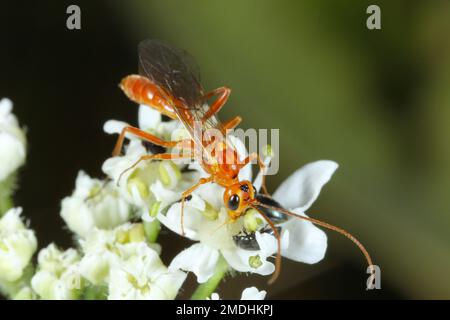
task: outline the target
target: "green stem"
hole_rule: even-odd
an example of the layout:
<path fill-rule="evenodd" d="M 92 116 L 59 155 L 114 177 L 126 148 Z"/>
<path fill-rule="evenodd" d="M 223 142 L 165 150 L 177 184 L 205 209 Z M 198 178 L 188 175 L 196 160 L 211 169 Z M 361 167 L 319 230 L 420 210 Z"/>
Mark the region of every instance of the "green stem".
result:
<path fill-rule="evenodd" d="M 106 286 L 89 286 L 84 289 L 84 291 L 82 297 L 83 300 L 106 300 L 108 295 L 108 287 Z"/>
<path fill-rule="evenodd" d="M 159 234 L 159 232 L 161 228 L 159 220 L 156 219 L 151 222 L 143 222 L 144 230 L 145 235 L 147 239 L 150 243 L 155 243 Z"/>
<path fill-rule="evenodd" d="M 204 300 L 209 297 L 214 293 L 217 287 L 227 272 L 229 267 L 227 263 L 221 255 L 217 264 L 215 271 L 212 277 L 208 281 L 204 283 L 199 285 L 193 294 L 190 300 Z"/>
<path fill-rule="evenodd" d="M 13 207 L 13 202 L 12 197 L 15 186 L 15 182 L 16 178 L 15 174 L 11 174 L 9 177 L 2 181 L 0 181 L 0 217 L 5 213 L 11 208 Z"/>

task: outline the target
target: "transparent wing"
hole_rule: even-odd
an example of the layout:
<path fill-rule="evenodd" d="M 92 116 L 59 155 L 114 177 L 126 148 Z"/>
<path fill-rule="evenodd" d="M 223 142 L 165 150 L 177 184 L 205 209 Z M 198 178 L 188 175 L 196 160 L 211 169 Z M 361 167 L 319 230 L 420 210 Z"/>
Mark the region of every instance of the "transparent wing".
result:
<path fill-rule="evenodd" d="M 208 110 L 209 106 L 206 101 L 203 101 L 204 92 L 200 82 L 200 74 L 198 66 L 194 58 L 184 50 L 172 46 L 159 40 L 144 40 L 138 45 L 139 63 L 139 73 L 149 79 L 162 88 L 174 98 L 174 109 L 178 117 L 188 131 L 191 137 L 197 145 L 202 147 L 206 151 L 204 142 L 201 137 L 204 131 L 212 128 L 221 130 L 222 125 L 216 116 L 212 116 L 202 124 L 200 132 L 196 133 L 194 131 L 195 121 L 200 121 Z M 228 143 L 231 148 L 231 142 Z"/>
<path fill-rule="evenodd" d="M 171 46 L 158 40 L 144 40 L 138 45 L 139 63 L 139 70 L 141 74 L 147 77 L 155 83 L 169 92 L 175 98 L 180 101 L 188 108 L 195 108 L 199 101 L 203 95 L 203 90 L 200 83 L 200 76 L 199 69 L 193 57 L 189 55 L 186 51 Z"/>

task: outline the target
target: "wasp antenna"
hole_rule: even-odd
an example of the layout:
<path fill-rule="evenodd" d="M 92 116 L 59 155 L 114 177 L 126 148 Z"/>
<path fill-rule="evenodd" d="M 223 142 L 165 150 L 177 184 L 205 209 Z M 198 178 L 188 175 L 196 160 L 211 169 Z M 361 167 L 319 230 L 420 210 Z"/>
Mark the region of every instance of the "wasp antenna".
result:
<path fill-rule="evenodd" d="M 287 215 L 299 218 L 304 220 L 309 221 L 315 224 L 323 227 L 337 232 L 343 235 L 349 239 L 358 247 L 365 257 L 370 268 L 373 268 L 373 263 L 370 255 L 366 249 L 358 239 L 354 237 L 351 233 L 343 229 L 325 222 L 312 218 L 300 215 L 289 211 L 285 209 L 269 205 L 259 202 L 254 202 L 259 206 L 266 207 L 266 208 L 279 211 Z"/>
<path fill-rule="evenodd" d="M 280 234 L 274 224 L 258 207 L 251 205 L 249 205 L 253 208 L 258 211 L 267 222 L 270 226 L 274 232 L 274 234 L 277 240 L 277 254 L 275 262 L 275 271 L 271 278 L 269 279 L 268 284 L 273 284 L 278 277 L 281 271 L 281 239 Z"/>

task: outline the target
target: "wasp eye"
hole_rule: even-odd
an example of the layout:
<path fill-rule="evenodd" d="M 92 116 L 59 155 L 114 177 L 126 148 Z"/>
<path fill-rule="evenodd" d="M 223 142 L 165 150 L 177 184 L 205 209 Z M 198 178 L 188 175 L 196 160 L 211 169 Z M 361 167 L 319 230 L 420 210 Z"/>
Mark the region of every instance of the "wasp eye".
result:
<path fill-rule="evenodd" d="M 238 195 L 235 194 L 231 196 L 228 201 L 228 208 L 231 210 L 237 210 L 239 206 L 240 199 Z"/>

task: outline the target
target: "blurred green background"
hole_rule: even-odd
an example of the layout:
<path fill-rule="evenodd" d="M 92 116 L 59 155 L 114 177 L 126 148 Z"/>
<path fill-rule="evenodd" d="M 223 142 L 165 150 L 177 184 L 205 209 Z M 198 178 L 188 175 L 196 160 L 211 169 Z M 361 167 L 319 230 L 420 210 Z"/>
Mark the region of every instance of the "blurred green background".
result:
<path fill-rule="evenodd" d="M 232 88 L 231 98 L 221 113 L 223 120 L 237 114 L 243 116 L 242 128 L 280 128 L 280 173 L 267 180 L 271 191 L 294 170 L 308 162 L 320 159 L 333 159 L 341 166 L 309 213 L 313 216 L 348 229 L 365 244 L 382 273 L 382 290 L 365 291 L 365 261 L 354 245 L 342 236 L 329 232 L 329 249 L 325 260 L 317 265 L 302 265 L 285 260 L 281 279 L 269 288 L 263 277 L 242 275 L 226 281 L 220 291 L 226 299 L 234 297 L 249 283 L 268 290 L 270 298 L 425 298 L 450 299 L 450 142 L 450 1 L 425 1 L 270 1 L 266 0 L 228 1 L 69 1 L 29 3 L 25 8 L 20 2 L 3 1 L 0 6 L 0 97 L 10 97 L 15 103 L 15 112 L 28 129 L 30 149 L 26 167 L 22 170 L 20 188 L 15 199 L 38 232 L 41 247 L 54 240 L 63 247 L 71 244 L 69 233 L 63 230 L 59 212 L 59 199 L 71 193 L 78 168 L 101 177 L 100 165 L 112 149 L 115 139 L 102 133 L 103 121 L 114 118 L 135 123 L 137 108 L 122 95 L 117 86 L 122 76 L 137 72 L 136 44 L 144 38 L 159 38 L 190 51 L 201 67 L 204 88 L 209 89 L 224 85 Z M 161 236 L 166 262 L 188 242 L 167 232 Z M 69 4 L 79 4 L 82 14 L 82 30 L 73 32 L 66 29 L 66 9 Z M 382 30 L 366 29 L 366 9 L 371 3 L 381 6 Z"/>

